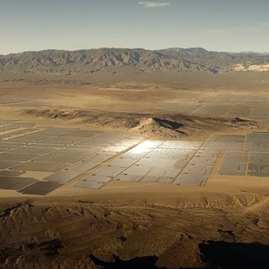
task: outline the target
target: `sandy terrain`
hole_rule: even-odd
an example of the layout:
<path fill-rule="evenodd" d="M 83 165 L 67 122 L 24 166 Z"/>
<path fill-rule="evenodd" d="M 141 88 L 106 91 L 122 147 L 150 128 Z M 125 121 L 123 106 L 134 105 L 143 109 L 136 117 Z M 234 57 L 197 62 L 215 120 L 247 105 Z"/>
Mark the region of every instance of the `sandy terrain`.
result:
<path fill-rule="evenodd" d="M 217 160 L 205 187 L 187 187 L 168 184 L 158 184 L 112 181 L 99 190 L 71 189 L 63 187 L 43 198 L 30 196 L 14 195 L 14 192 L 1 190 L 0 219 L 1 234 L 0 261 L 0 268 L 205 268 L 268 268 L 269 238 L 269 202 L 268 198 L 269 178 L 248 176 L 242 177 L 216 175 L 220 164 Z M 40 126 L 61 126 L 111 129 L 160 139 L 205 140 L 213 133 L 223 133 L 244 134 L 250 131 L 267 131 L 267 117 L 266 112 L 269 106 L 267 88 L 260 85 L 254 91 L 241 89 L 235 94 L 234 89 L 218 87 L 211 81 L 212 88 L 205 89 L 191 86 L 188 90 L 183 86 L 145 82 L 111 83 L 110 87 L 100 85 L 82 86 L 50 86 L 1 84 L 0 93 L 0 118 L 13 119 L 20 119 L 26 122 L 34 122 Z M 226 111 L 215 109 L 233 103 L 228 97 L 234 95 L 240 96 Z M 144 121 L 148 121 L 145 130 L 138 129 Z"/>

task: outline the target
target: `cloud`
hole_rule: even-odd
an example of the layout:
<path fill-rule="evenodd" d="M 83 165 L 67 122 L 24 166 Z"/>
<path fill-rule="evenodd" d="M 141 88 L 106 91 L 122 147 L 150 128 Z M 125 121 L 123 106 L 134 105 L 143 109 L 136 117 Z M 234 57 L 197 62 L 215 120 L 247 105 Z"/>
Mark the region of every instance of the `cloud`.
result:
<path fill-rule="evenodd" d="M 155 8 L 168 6 L 172 3 L 166 2 L 161 2 L 163 3 L 157 2 L 151 2 L 145 1 L 147 2 L 143 1 L 141 1 L 137 4 L 142 5 L 147 8 Z"/>
<path fill-rule="evenodd" d="M 171 2 L 165 2 L 165 0 L 162 2 L 157 2 L 145 1 L 141 1 L 137 3 L 140 5 L 142 5 L 147 8 L 155 8 L 168 6 L 172 4 L 174 2 L 183 1 L 181 0 L 168 0 Z M 195 0 L 198 1 L 209 1 L 207 0 Z"/>

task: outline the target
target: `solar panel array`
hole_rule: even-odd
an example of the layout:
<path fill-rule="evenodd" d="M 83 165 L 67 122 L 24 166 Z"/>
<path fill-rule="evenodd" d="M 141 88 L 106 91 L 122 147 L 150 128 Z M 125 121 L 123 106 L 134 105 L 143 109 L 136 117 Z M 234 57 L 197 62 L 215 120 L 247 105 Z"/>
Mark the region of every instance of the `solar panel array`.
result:
<path fill-rule="evenodd" d="M 0 189 L 17 191 L 23 194 L 46 195 L 67 184 L 71 188 L 98 189 L 104 186 L 112 180 L 117 180 L 121 182 L 132 182 L 170 184 L 201 187 L 205 185 L 219 156 L 223 153 L 218 175 L 223 176 L 246 176 L 269 177 L 269 132 L 251 132 L 246 135 L 225 134 L 212 136 L 204 142 L 196 141 L 181 141 L 147 140 L 141 137 L 109 132 L 104 132 L 97 130 L 83 130 L 78 128 L 50 127 L 38 127 L 31 123 L 25 123 L 18 121 L 10 121 L 0 118 Z M 44 176 L 37 178 L 26 176 L 33 172 L 37 172 Z"/>

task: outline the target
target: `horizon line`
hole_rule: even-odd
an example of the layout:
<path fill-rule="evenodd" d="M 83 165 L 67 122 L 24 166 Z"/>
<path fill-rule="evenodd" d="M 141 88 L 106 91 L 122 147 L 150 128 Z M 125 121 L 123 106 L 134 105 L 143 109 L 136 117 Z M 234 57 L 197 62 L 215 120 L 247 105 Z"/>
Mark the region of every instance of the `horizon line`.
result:
<path fill-rule="evenodd" d="M 95 50 L 108 49 L 113 49 L 118 50 L 122 49 L 135 50 L 141 50 L 157 52 L 161 50 L 177 49 L 181 49 L 185 50 L 190 49 L 202 49 L 208 52 L 225 53 L 232 53 L 230 54 L 237 53 L 248 53 L 265 54 L 269 54 L 269 52 L 263 51 L 265 52 L 251 51 L 226 51 L 208 50 L 203 47 L 198 47 L 200 46 L 196 47 L 171 47 L 155 49 L 148 49 L 141 47 L 132 48 L 124 47 L 105 47 L 82 49 L 76 49 L 72 50 L 68 49 L 52 49 L 54 48 L 35 50 L 28 50 L 17 52 L 13 52 L 5 54 L 1 54 L 0 52 L 0 56 L 7 56 L 17 54 L 29 53 L 34 52 L 56 51 L 74 52 L 85 51 Z"/>

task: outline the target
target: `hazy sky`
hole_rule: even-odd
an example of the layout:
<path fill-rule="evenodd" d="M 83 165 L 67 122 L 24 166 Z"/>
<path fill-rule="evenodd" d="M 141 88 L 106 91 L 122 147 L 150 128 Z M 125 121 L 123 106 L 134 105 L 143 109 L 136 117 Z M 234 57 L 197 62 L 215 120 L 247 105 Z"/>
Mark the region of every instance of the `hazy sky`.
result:
<path fill-rule="evenodd" d="M 48 49 L 66 49 L 70 50 L 106 47 L 121 47 L 155 49 L 174 47 L 203 47 L 209 50 L 224 51 L 250 51 L 269 52 L 269 0 L 154 0 L 150 1 L 128 0 L 0 0 L 0 54 L 5 54 L 24 51 Z"/>

